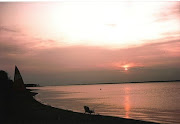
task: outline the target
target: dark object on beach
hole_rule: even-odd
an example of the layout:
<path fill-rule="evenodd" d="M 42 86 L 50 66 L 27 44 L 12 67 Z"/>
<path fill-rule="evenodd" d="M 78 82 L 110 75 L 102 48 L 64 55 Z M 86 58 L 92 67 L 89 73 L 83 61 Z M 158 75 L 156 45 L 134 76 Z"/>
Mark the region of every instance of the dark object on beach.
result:
<path fill-rule="evenodd" d="M 90 113 L 88 114 L 95 113 L 94 110 L 89 110 L 91 109 L 87 106 L 84 106 L 85 113 Z"/>
<path fill-rule="evenodd" d="M 13 81 L 11 80 L 10 79 L 8 76 L 7 72 L 6 72 L 2 70 L 0 70 L 0 123 L 1 123 L 6 119 L 8 119 L 8 114 L 10 114 L 6 111 L 10 111 L 10 109 L 9 105 L 11 101 L 10 99 L 11 97 L 12 92 L 11 92 L 13 84 Z"/>
<path fill-rule="evenodd" d="M 13 90 L 17 92 L 25 92 L 26 90 L 25 85 L 24 87 L 24 82 L 20 73 L 20 72 L 16 66 L 15 67 L 14 80 Z"/>
<path fill-rule="evenodd" d="M 13 82 L 8 76 L 7 72 L 6 72 L 2 70 L 0 70 L 0 91 L 1 93 L 2 91 L 1 96 L 3 92 L 3 94 L 5 94 L 11 90 L 13 86 Z"/>

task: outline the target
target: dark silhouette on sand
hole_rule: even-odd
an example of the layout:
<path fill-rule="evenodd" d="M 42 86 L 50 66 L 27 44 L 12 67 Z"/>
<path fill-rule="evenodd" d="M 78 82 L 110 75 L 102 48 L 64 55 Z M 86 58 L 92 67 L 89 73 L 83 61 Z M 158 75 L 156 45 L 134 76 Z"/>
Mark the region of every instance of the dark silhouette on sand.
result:
<path fill-rule="evenodd" d="M 6 72 L 2 70 L 0 70 L 0 102 L 1 100 L 0 105 L 0 120 L 2 120 L 8 118 L 8 112 L 6 111 L 10 111 L 10 106 L 12 94 L 13 82 L 8 76 L 7 72 Z"/>
<path fill-rule="evenodd" d="M 90 114 L 95 113 L 94 110 L 89 110 L 91 109 L 87 106 L 84 106 L 85 113 L 89 113 Z"/>
<path fill-rule="evenodd" d="M 9 78 L 7 72 L 6 72 L 2 70 L 0 70 L 0 88 L 1 92 L 5 94 L 6 96 L 6 92 L 7 93 L 11 90 L 13 85 L 13 81 Z"/>
<path fill-rule="evenodd" d="M 24 82 L 20 73 L 16 65 L 15 68 L 14 78 L 14 82 L 13 89 L 16 91 L 20 92 L 24 92 L 26 89 L 24 83 Z"/>

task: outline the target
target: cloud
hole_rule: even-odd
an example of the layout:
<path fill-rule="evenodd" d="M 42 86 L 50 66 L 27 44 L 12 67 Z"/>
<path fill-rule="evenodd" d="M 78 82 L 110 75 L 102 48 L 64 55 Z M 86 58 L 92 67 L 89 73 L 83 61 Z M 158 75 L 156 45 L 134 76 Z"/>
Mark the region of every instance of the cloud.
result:
<path fill-rule="evenodd" d="M 45 49 L 58 46 L 62 42 L 57 42 L 54 40 L 48 39 L 44 39 L 33 37 L 31 37 L 23 32 L 22 30 L 18 30 L 17 28 L 12 26 L 12 27 L 1 26 L 0 28 L 1 32 L 0 37 L 0 55 L 11 54 L 17 55 L 18 54 L 22 55 L 27 54 L 33 54 L 39 49 Z"/>
<path fill-rule="evenodd" d="M 113 50 L 100 47 L 82 46 L 57 47 L 36 50 L 36 54 L 33 56 L 38 62 L 42 63 L 41 65 L 42 69 L 53 64 L 54 66 L 50 68 L 53 69 L 59 69 L 55 67 L 57 67 L 62 68 L 59 70 L 64 71 L 85 70 L 108 70 L 117 69 L 119 68 L 115 68 L 114 63 L 120 63 L 120 65 L 130 64 L 134 67 L 138 67 L 167 66 L 176 66 L 177 62 L 179 62 L 180 56 L 179 51 L 180 53 L 180 50 L 178 49 L 180 45 L 178 41 L 170 41 L 168 42 L 161 43 L 147 44 L 142 46 L 125 49 L 117 49 Z"/>
<path fill-rule="evenodd" d="M 0 39 L 0 49 L 1 53 L 0 53 L 1 55 L 6 53 L 7 54 L 20 54 L 24 53 L 23 54 L 27 52 L 29 50 L 29 46 L 25 45 L 26 41 L 29 40 L 27 37 L 22 34 L 22 32 L 11 29 L 5 28 L 3 28 L 4 32 L 1 32 Z M 15 35 L 14 33 L 15 31 Z"/>
<path fill-rule="evenodd" d="M 19 32 L 19 30 L 10 28 L 9 27 L 1 26 L 0 27 L 0 32 L 4 31 L 7 32 L 11 32 L 15 33 Z"/>
<path fill-rule="evenodd" d="M 25 52 L 25 50 L 23 50 L 23 48 L 19 45 L 11 43 L 7 42 L 9 41 L 3 41 L 5 42 L 0 42 L 0 55 L 5 54 L 16 54 Z"/>
<path fill-rule="evenodd" d="M 24 75 L 26 81 L 32 82 L 36 80 L 40 82 L 55 82 L 56 85 L 60 81 L 64 83 L 93 82 L 107 82 L 130 81 L 134 81 L 156 79 L 164 79 L 163 76 L 165 76 L 169 79 L 177 79 L 177 73 L 174 72 L 179 72 L 180 52 L 180 40 L 178 36 L 168 37 L 162 39 L 155 40 L 150 43 L 143 44 L 138 46 L 130 46 L 129 48 L 117 49 L 110 49 L 103 47 L 87 46 L 83 45 L 75 46 L 70 46 L 60 45 L 64 43 L 51 39 L 47 39 L 35 38 L 25 35 L 21 31 L 12 36 L 12 32 L 1 33 L 4 35 L 0 35 L 0 65 L 1 69 L 8 69 L 12 71 L 15 64 L 20 67 L 20 69 Z M 130 64 L 131 66 L 126 74 L 121 66 Z M 172 33 L 169 32 L 169 33 L 163 35 L 168 36 Z M 12 73 L 9 74 L 13 75 Z"/>
<path fill-rule="evenodd" d="M 169 6 L 165 6 L 161 8 L 161 11 L 156 14 L 157 20 L 155 21 L 161 21 L 159 22 L 163 21 L 170 20 L 172 19 L 179 20 L 180 16 L 180 9 L 179 5 L 180 7 L 180 2 L 175 1 L 173 2 L 168 2 L 169 4 Z"/>
<path fill-rule="evenodd" d="M 62 44 L 64 43 L 62 42 L 58 42 L 54 40 L 50 39 L 46 39 L 48 40 L 44 39 L 46 40 L 39 38 L 32 38 L 31 40 L 35 43 L 33 43 L 35 48 L 38 49 L 45 49 L 53 47 L 57 47 Z"/>
<path fill-rule="evenodd" d="M 149 44 L 145 44 L 140 46 L 133 47 L 121 49 L 109 49 L 101 47 L 87 46 L 61 46 L 57 45 L 57 41 L 51 40 L 36 39 L 24 37 L 24 38 L 11 39 L 7 39 L 0 43 L 1 44 L 0 48 L 1 54 L 0 52 L 1 57 L 3 56 L 7 58 L 10 57 L 12 60 L 13 56 L 23 62 L 28 64 L 28 66 L 33 66 L 36 68 L 47 69 L 45 68 L 51 69 L 58 70 L 57 66 L 63 71 L 73 71 L 74 69 L 81 70 L 94 70 L 111 69 L 118 69 L 112 63 L 119 63 L 120 65 L 132 63 L 134 67 L 144 66 L 147 67 L 157 65 L 170 65 L 179 61 L 180 53 L 179 49 L 180 45 L 179 39 L 173 40 L 169 39 L 169 41 L 161 42 L 157 42 Z M 50 68 L 48 68 L 52 64 L 54 65 Z"/>

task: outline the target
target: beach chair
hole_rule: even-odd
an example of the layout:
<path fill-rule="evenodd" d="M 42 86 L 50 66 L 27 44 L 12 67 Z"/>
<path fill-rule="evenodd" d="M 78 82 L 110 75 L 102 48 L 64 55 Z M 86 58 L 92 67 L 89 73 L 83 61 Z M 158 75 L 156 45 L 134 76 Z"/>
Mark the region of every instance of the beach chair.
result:
<path fill-rule="evenodd" d="M 94 110 L 89 110 L 91 109 L 87 106 L 84 106 L 85 113 L 90 113 L 88 114 L 95 113 Z"/>

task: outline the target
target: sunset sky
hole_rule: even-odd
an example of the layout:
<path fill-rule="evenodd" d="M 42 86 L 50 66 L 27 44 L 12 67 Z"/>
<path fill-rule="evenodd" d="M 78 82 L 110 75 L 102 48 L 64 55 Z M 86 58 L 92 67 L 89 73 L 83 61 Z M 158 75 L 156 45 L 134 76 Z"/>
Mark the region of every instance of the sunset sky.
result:
<path fill-rule="evenodd" d="M 38 83 L 42 85 L 80 84 L 84 83 L 117 82 L 139 81 L 156 80 L 168 80 L 179 79 L 180 69 L 180 2 L 166 2 L 162 1 L 156 2 L 101 2 L 74 2 L 15 2 L 8 3 L 4 2 L 0 2 L 0 70 L 6 70 L 13 80 L 14 66 L 17 65 L 26 84 L 27 83 Z"/>

